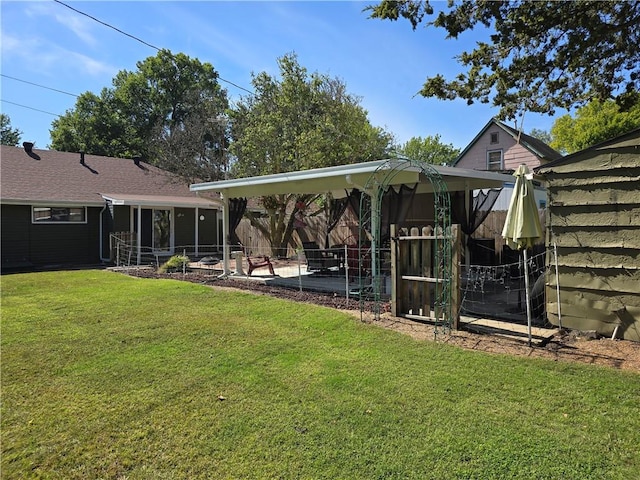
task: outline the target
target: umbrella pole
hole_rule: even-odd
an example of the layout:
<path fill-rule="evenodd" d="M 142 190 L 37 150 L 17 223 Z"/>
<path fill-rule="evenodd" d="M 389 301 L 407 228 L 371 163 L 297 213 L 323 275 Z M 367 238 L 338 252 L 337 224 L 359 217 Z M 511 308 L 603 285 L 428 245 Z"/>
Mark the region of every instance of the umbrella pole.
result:
<path fill-rule="evenodd" d="M 531 326 L 531 311 L 530 300 L 529 283 L 527 250 L 526 246 L 523 250 L 524 264 L 525 288 L 526 309 L 527 313 L 528 337 L 528 341 L 530 348 L 532 343 Z"/>

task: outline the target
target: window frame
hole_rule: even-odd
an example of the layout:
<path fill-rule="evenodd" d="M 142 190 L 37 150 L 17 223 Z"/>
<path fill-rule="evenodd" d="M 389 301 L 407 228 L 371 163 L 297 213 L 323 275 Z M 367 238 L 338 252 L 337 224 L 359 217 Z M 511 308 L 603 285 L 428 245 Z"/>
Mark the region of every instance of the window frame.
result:
<path fill-rule="evenodd" d="M 497 149 L 495 150 L 488 150 L 486 156 L 486 165 L 487 171 L 499 171 L 504 169 L 504 155 L 502 149 Z M 490 162 L 491 155 L 497 153 L 500 155 L 500 162 L 498 166 L 500 168 L 492 168 L 491 169 L 492 165 L 496 165 L 496 162 Z"/>
<path fill-rule="evenodd" d="M 87 206 L 72 206 L 50 205 L 31 205 L 31 223 L 35 225 L 50 224 L 61 225 L 59 224 L 68 225 L 79 225 L 88 223 L 87 216 Z M 72 218 L 72 210 L 81 210 L 81 220 L 50 220 L 54 215 L 52 211 L 55 209 L 62 210 L 68 210 L 67 218 Z M 36 209 L 47 209 L 51 211 L 48 220 L 36 220 Z"/>

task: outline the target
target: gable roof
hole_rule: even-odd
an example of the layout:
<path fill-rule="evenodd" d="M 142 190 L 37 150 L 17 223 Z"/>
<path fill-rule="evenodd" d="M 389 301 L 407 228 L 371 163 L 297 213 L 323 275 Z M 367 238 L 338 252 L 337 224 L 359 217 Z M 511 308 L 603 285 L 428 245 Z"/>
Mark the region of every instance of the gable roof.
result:
<path fill-rule="evenodd" d="M 212 196 L 208 198 L 201 198 L 189 190 L 189 185 L 174 175 L 144 162 L 136 162 L 132 159 L 117 158 L 85 154 L 81 163 L 81 154 L 48 150 L 38 150 L 34 149 L 29 152 L 22 148 L 2 145 L 0 152 L 0 199 L 1 203 L 24 204 L 44 204 L 102 206 L 107 198 L 117 204 L 168 206 L 198 206 L 204 208 L 217 208 L 221 203 Z"/>
<path fill-rule="evenodd" d="M 542 160 L 547 161 L 553 161 L 562 158 L 562 154 L 551 147 L 542 141 L 536 138 L 521 132 L 513 128 L 494 118 L 492 118 L 465 148 L 453 163 L 453 167 L 464 157 L 467 152 L 484 134 L 488 130 L 490 126 L 495 125 L 499 127 L 533 154 Z"/>

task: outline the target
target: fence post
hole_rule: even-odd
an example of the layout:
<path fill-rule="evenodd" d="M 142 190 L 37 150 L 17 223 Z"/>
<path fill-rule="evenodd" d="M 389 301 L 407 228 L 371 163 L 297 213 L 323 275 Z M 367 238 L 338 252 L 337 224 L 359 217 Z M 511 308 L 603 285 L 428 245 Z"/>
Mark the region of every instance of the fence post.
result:
<path fill-rule="evenodd" d="M 345 294 L 347 307 L 348 309 L 349 297 L 349 281 L 348 248 L 346 244 L 343 247 L 344 251 L 343 256 L 344 262 L 343 260 L 343 265 L 345 272 Z"/>
<path fill-rule="evenodd" d="M 184 260 L 182 264 L 183 266 L 183 276 L 187 275 L 186 274 L 186 263 Z M 186 258 L 186 249 L 183 249 L 183 257 Z"/>
<path fill-rule="evenodd" d="M 390 224 L 391 248 L 391 252 L 390 259 L 391 263 L 390 267 L 391 283 L 391 315 L 398 317 L 398 307 L 397 303 L 398 295 L 397 291 L 400 283 L 397 277 L 398 273 L 397 262 L 399 261 L 398 254 L 400 248 L 398 238 L 398 228 L 396 224 Z"/>
<path fill-rule="evenodd" d="M 301 292 L 303 291 L 302 282 L 301 263 L 301 259 L 302 251 L 299 250 L 297 253 L 298 269 L 298 271 L 299 291 Z"/>

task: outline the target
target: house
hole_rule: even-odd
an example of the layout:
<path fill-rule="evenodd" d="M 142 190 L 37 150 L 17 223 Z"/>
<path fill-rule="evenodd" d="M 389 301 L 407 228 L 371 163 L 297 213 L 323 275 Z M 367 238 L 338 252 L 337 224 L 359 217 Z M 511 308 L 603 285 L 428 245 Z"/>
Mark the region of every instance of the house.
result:
<path fill-rule="evenodd" d="M 1 260 L 2 270 L 78 265 L 89 265 L 109 262 L 111 258 L 110 243 L 115 232 L 128 232 L 136 245 L 138 262 L 146 255 L 167 256 L 185 249 L 193 252 L 219 243 L 218 213 L 220 202 L 215 196 L 201 197 L 189 191 L 190 186 L 173 175 L 137 159 L 124 159 L 85 154 L 33 149 L 33 144 L 25 142 L 23 148 L 2 145 L 0 154 Z"/>
<path fill-rule="evenodd" d="M 543 176 L 548 187 L 547 231 L 546 236 L 548 269 L 546 279 L 546 307 L 548 319 L 555 325 L 581 330 L 594 330 L 603 335 L 640 341 L 640 128 L 626 134 L 538 167 L 537 173 Z"/>
<path fill-rule="evenodd" d="M 524 164 L 532 171 L 538 167 L 561 158 L 561 154 L 540 140 L 508 126 L 499 120 L 492 118 L 463 150 L 454 162 L 453 166 L 468 169 L 494 171 L 504 173 L 513 173 L 519 165 Z M 501 211 L 508 210 L 513 184 L 506 184 L 504 190 L 495 203 L 494 210 Z M 533 182 L 536 189 L 536 199 L 540 208 L 544 208 L 546 200 L 546 192 L 543 186 L 538 182 Z"/>
<path fill-rule="evenodd" d="M 538 167 L 562 157 L 561 154 L 540 140 L 517 130 L 496 119 L 492 118 L 480 131 L 461 153 L 452 166 L 477 170 L 484 170 L 511 173 L 515 171 L 519 165 L 524 164 L 532 171 Z"/>

